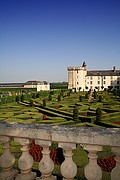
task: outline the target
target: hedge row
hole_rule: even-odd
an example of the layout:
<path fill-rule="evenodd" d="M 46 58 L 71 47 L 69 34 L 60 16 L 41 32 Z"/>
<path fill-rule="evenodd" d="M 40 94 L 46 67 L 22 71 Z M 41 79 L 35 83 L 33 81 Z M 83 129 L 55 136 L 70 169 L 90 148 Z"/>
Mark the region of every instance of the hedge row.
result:
<path fill-rule="evenodd" d="M 106 108 L 101 108 L 101 110 L 106 111 L 104 112 L 111 113 L 118 112 L 120 110 L 116 109 L 112 109 L 108 108 L 110 109 Z"/>
<path fill-rule="evenodd" d="M 120 125 L 116 124 L 103 122 L 99 121 L 97 121 L 93 122 L 97 125 L 109 128 L 120 128 Z"/>
<path fill-rule="evenodd" d="M 67 118 L 68 120 L 68 118 L 73 119 L 73 114 L 72 113 L 59 110 L 53 108 L 45 107 L 43 108 L 51 112 L 54 112 L 56 115 L 56 113 L 62 115 L 62 116 Z M 92 117 L 87 117 L 79 115 L 78 118 L 81 122 L 90 122 L 88 123 L 94 122 L 95 119 Z"/>
<path fill-rule="evenodd" d="M 53 112 L 49 110 L 43 109 L 45 108 L 36 107 L 39 111 L 40 112 L 49 116 L 51 116 L 55 117 L 55 116 L 64 118 L 68 120 L 74 119 L 72 117 L 64 115 L 57 113 Z"/>

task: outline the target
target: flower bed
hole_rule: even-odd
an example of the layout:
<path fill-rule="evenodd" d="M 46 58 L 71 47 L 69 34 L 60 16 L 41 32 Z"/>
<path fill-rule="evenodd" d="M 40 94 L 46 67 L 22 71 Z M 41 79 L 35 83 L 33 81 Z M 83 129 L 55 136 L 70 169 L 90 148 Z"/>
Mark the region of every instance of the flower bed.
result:
<path fill-rule="evenodd" d="M 107 172 L 111 172 L 112 170 L 116 165 L 116 160 L 115 162 L 114 157 L 107 157 L 109 158 L 98 159 L 97 164 L 98 162 L 98 164 L 101 168 L 102 170 Z M 42 147 L 39 145 L 35 144 L 35 141 L 33 140 L 30 146 L 30 150 L 29 151 L 33 158 L 35 162 L 37 162 L 41 161 L 42 157 L 42 153 L 43 147 Z M 50 158 L 53 160 L 54 164 L 59 165 L 64 161 L 64 157 L 62 151 L 62 149 L 61 148 L 53 149 L 50 148 Z"/>
<path fill-rule="evenodd" d="M 30 150 L 29 151 L 33 158 L 35 162 L 37 162 L 41 161 L 43 155 L 42 154 L 43 147 L 34 143 L 36 142 L 33 140 L 30 146 Z M 57 165 L 61 164 L 64 160 L 63 153 L 62 154 L 62 149 L 61 148 L 53 149 L 50 148 L 50 158 L 53 160 L 54 164 L 58 164 Z"/>
<path fill-rule="evenodd" d="M 102 170 L 107 172 L 111 172 L 114 167 L 116 166 L 116 162 L 114 158 L 115 157 L 107 157 L 109 158 L 98 159 L 98 164 L 101 168 Z"/>
<path fill-rule="evenodd" d="M 116 124 L 120 125 L 120 121 L 116 122 L 112 122 L 115 124 Z"/>

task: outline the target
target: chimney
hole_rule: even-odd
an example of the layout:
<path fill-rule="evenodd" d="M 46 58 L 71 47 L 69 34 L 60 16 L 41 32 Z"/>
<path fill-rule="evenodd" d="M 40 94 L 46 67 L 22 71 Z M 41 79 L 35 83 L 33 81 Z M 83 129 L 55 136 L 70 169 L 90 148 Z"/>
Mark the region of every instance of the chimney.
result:
<path fill-rule="evenodd" d="M 113 72 L 117 71 L 116 70 L 114 65 L 113 68 Z"/>

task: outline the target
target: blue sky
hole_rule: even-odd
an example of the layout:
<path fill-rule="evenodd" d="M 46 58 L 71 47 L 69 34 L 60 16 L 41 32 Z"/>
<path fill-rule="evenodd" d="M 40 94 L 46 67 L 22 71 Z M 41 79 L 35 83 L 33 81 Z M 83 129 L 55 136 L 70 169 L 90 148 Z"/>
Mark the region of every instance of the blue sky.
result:
<path fill-rule="evenodd" d="M 0 0 L 0 82 L 25 82 L 28 80 L 45 80 L 51 82 L 67 81 L 67 66 L 80 66 L 85 60 L 89 71 L 90 70 L 97 69 L 112 69 L 113 66 L 120 70 L 120 0 Z"/>

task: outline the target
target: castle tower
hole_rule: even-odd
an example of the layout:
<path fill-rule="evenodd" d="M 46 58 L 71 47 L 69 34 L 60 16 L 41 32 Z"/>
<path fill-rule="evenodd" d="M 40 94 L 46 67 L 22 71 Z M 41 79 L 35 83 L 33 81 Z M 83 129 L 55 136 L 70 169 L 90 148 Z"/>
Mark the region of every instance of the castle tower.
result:
<path fill-rule="evenodd" d="M 85 62 L 84 61 L 82 66 L 74 67 L 69 67 L 67 68 L 68 72 L 68 89 L 72 89 L 75 88 L 78 92 L 80 88 L 81 90 L 85 89 L 85 78 L 87 74 L 87 66 Z"/>

